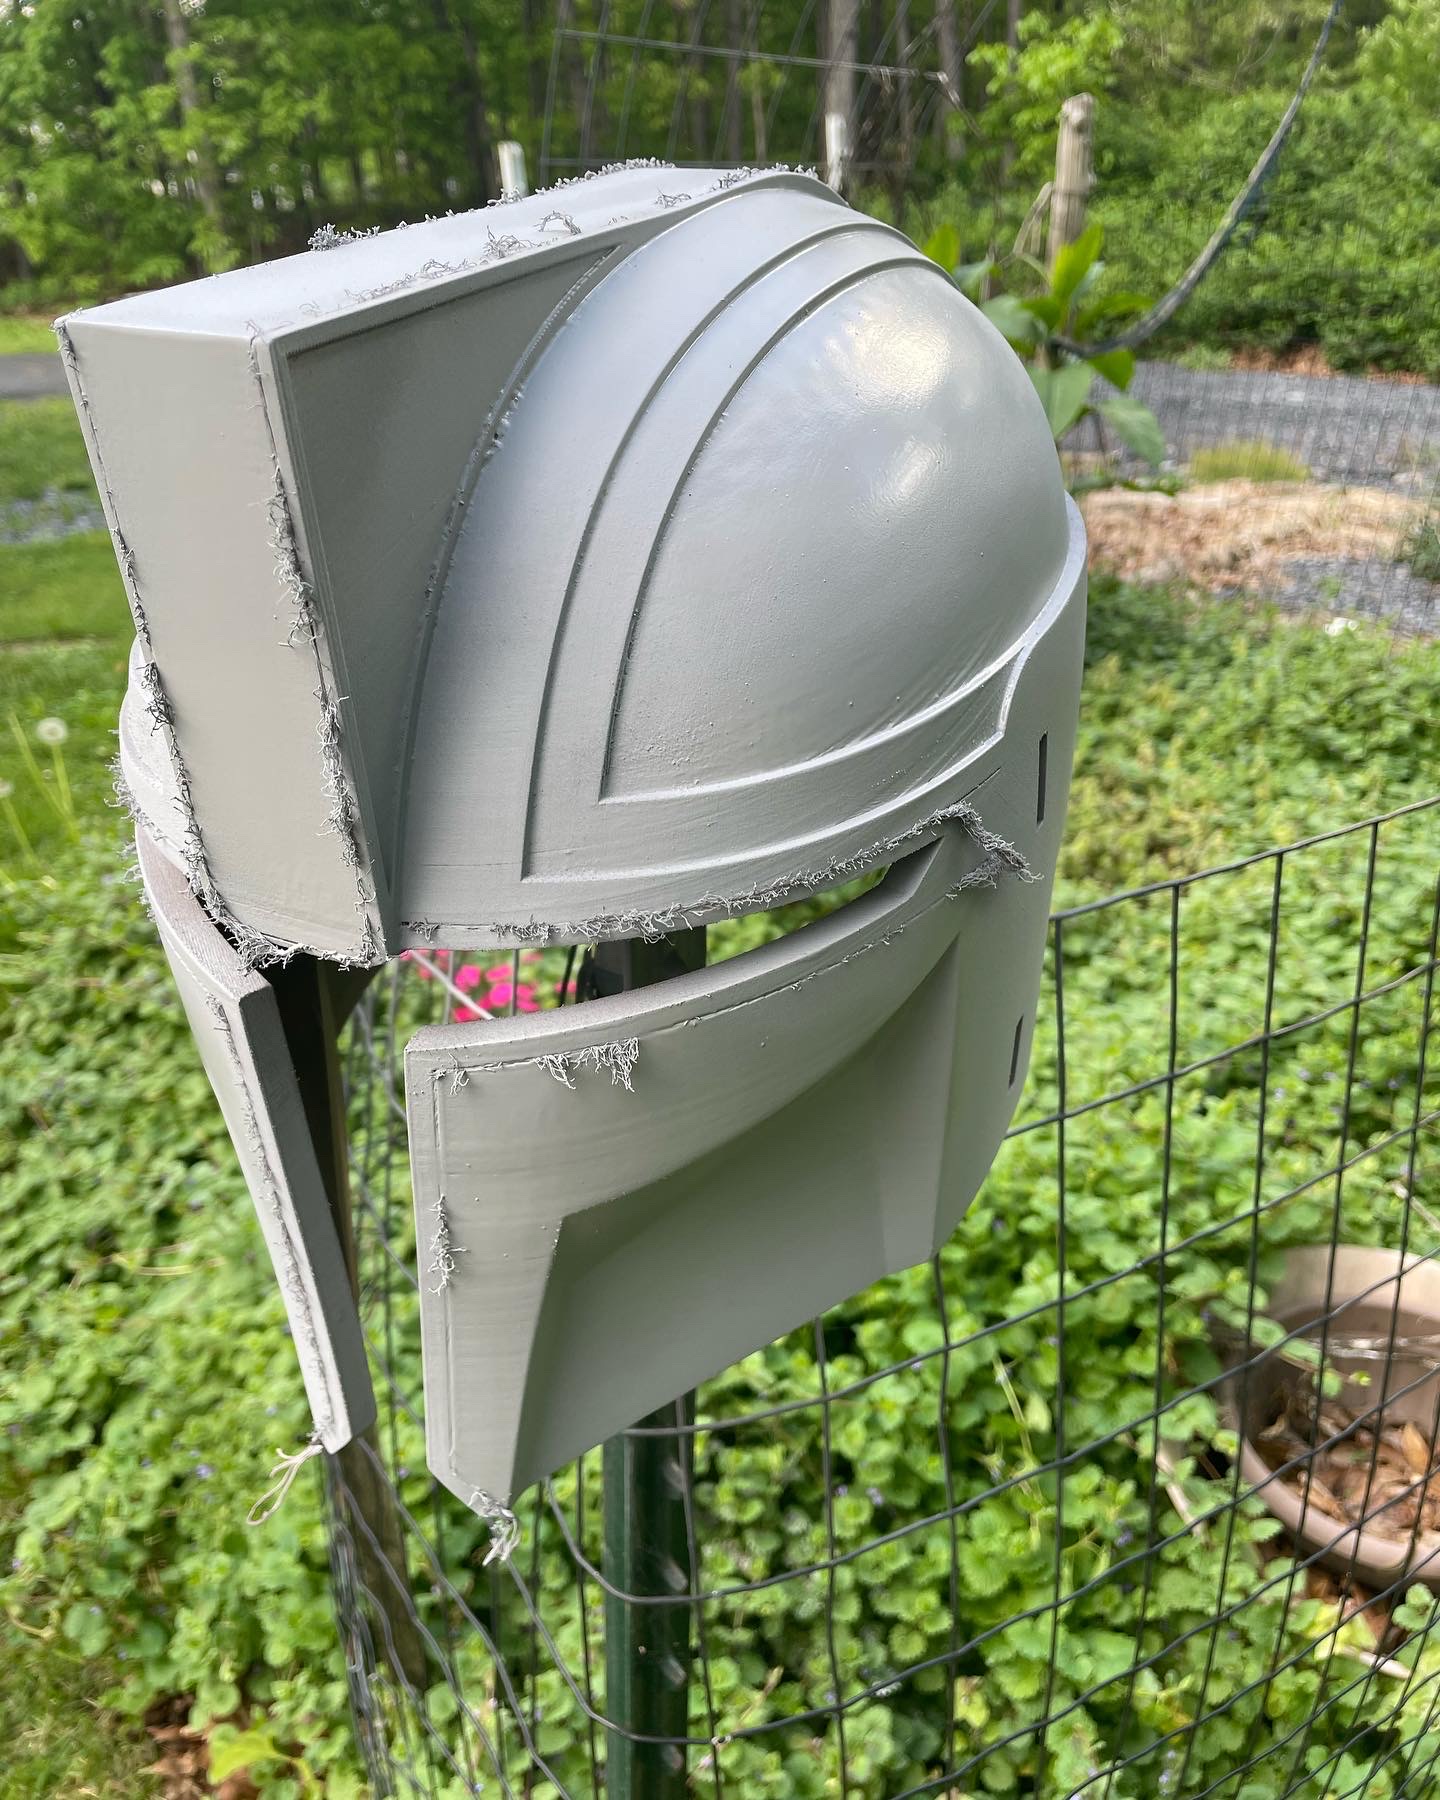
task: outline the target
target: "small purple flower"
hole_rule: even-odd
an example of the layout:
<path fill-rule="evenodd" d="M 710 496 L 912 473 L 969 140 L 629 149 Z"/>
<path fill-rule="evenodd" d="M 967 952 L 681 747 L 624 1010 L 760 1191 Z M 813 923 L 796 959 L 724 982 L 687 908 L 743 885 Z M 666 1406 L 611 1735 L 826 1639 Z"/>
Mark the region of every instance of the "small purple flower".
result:
<path fill-rule="evenodd" d="M 203 1480 L 208 1480 L 213 1476 L 214 1472 L 213 1467 L 207 1463 L 202 1462 L 197 1467 L 195 1472 L 198 1477 Z"/>

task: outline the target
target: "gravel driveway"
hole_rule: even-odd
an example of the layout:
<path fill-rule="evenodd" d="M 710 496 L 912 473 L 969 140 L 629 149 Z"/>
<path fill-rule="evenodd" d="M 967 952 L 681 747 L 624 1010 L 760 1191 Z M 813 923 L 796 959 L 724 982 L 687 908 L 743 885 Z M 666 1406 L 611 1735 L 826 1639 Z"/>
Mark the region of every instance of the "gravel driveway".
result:
<path fill-rule="evenodd" d="M 1130 391 L 1157 414 L 1173 456 L 1183 463 L 1200 447 L 1227 440 L 1260 439 L 1283 447 L 1306 465 L 1316 480 L 1364 485 L 1403 485 L 1433 493 L 1440 470 L 1440 386 L 1345 376 L 1326 377 L 1263 371 L 1196 371 L 1165 363 L 1139 363 Z"/>
<path fill-rule="evenodd" d="M 1415 513 L 1440 514 L 1440 387 L 1402 381 L 1247 370 L 1199 371 L 1159 362 L 1139 363 L 1130 391 L 1153 410 L 1160 422 L 1172 463 L 1185 465 L 1200 448 L 1236 440 L 1258 440 L 1281 447 L 1301 462 L 1318 483 L 1375 489 L 1414 499 Z M 1395 555 L 1357 544 L 1353 553 L 1290 557 L 1269 572 L 1263 589 L 1269 598 L 1288 608 L 1383 620 L 1400 630 L 1430 634 L 1440 630 L 1440 584 L 1421 579 Z M 1067 441 L 1067 447 L 1082 452 L 1096 447 L 1091 425 L 1083 421 Z M 1127 463 L 1125 473 L 1144 475 L 1144 465 Z"/>

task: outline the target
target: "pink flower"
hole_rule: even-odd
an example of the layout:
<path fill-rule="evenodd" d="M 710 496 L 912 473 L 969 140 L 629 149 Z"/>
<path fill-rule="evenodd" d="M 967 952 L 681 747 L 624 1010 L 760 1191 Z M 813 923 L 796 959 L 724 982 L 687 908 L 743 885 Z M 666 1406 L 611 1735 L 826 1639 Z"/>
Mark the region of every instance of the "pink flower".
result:
<path fill-rule="evenodd" d="M 468 1006 L 457 1006 L 452 1013 L 453 1021 L 458 1023 L 473 1021 L 485 1016 Z"/>
<path fill-rule="evenodd" d="M 511 965 L 508 961 L 504 963 L 491 966 L 484 971 L 484 976 L 487 983 L 510 983 L 512 976 Z"/>
<path fill-rule="evenodd" d="M 485 997 L 488 1004 L 499 1009 L 509 1009 L 513 1003 L 515 1011 L 528 1012 L 539 1010 L 535 989 L 532 984 L 522 983 L 514 985 L 507 979 L 492 983 Z"/>
<path fill-rule="evenodd" d="M 456 986 L 464 991 L 468 991 L 478 986 L 482 978 L 481 971 L 476 964 L 463 964 L 455 972 L 453 979 Z"/>

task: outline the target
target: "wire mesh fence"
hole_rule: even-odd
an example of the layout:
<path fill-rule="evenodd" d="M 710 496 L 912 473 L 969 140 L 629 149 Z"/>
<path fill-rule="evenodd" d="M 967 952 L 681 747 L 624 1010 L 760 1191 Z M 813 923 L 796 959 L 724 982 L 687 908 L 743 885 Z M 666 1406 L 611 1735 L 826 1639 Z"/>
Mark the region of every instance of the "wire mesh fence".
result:
<path fill-rule="evenodd" d="M 485 968 L 458 953 L 402 961 L 380 979 L 351 1024 L 347 1050 L 357 1241 L 383 1420 L 362 1485 L 330 1468 L 335 1583 L 359 1735 L 377 1794 L 597 1794 L 634 1737 L 676 1794 L 1035 1795 L 1417 1796 L 1432 1792 L 1440 1749 L 1440 1652 L 1432 1597 L 1440 1506 L 1430 1475 L 1440 1383 L 1440 1310 L 1415 1299 L 1440 1248 L 1431 1148 L 1440 1092 L 1430 1033 L 1440 900 L 1434 873 L 1438 798 L 1229 865 L 1057 913 L 1029 1093 L 986 1188 L 935 1262 L 882 1283 L 725 1372 L 631 1440 L 665 1442 L 684 1526 L 643 1589 L 623 1591 L 607 1572 L 601 1459 L 587 1455 L 519 1502 L 520 1542 L 501 1561 L 486 1526 L 424 1472 L 415 1241 L 407 1182 L 400 1050 L 413 1027 L 494 994 L 511 1006 L 566 977 L 559 952 Z M 638 1734 L 606 1693 L 606 1634 L 664 1617 L 680 1726 Z M 1321 1269 L 1304 1304 L 1290 1293 L 1309 1256 Z"/>
<path fill-rule="evenodd" d="M 356 1239 L 383 1422 L 349 1462 L 328 1465 L 334 1582 L 357 1729 L 376 1794 L 815 1796 L 1166 1800 L 1415 1800 L 1440 1788 L 1440 1497 L 1432 1477 L 1440 1402 L 1440 1201 L 1430 1155 L 1440 1096 L 1431 1032 L 1439 916 L 1436 796 L 1307 840 L 1056 913 L 1027 1096 L 984 1190 L 944 1251 L 789 1334 L 627 1433 L 623 1444 L 663 1474 L 671 1504 L 639 1527 L 645 1558 L 621 1562 L 612 1529 L 633 1499 L 598 1449 L 521 1498 L 513 1548 L 425 1472 L 417 1296 L 428 1272 L 409 1197 L 401 1051 L 417 1025 L 572 999 L 575 955 L 436 950 L 391 967 L 354 1015 L 346 1047 Z M 1317 315 L 1312 356 L 1256 354 L 1303 266 L 1318 293 L 1344 283 L 1377 318 L 1397 304 L 1364 216 L 1319 214 L 1284 161 L 1194 304 L 1243 355 L 1176 358 L 1174 334 L 1138 366 L 1131 391 L 1160 421 L 1167 461 L 1149 471 L 1088 418 L 1061 442 L 1099 571 L 1192 594 L 1432 633 L 1440 584 L 1440 390 L 1407 379 L 1331 373 Z M 554 19 L 537 175 L 544 184 L 633 156 L 663 159 L 656 182 L 681 192 L 688 168 L 782 161 L 835 164 L 851 198 L 918 231 L 963 200 L 986 253 L 1006 252 L 1034 197 L 999 141 L 976 134 L 957 72 L 995 9 L 876 7 L 562 0 Z M 1180 190 L 1157 177 L 1137 283 L 1178 276 L 1222 209 L 1232 174 L 1197 147 Z M 649 1711 L 629 1686 L 651 1658 Z M 725 1305 L 696 1267 L 696 1304 Z M 1288 152 L 1304 164 L 1304 115 Z"/>

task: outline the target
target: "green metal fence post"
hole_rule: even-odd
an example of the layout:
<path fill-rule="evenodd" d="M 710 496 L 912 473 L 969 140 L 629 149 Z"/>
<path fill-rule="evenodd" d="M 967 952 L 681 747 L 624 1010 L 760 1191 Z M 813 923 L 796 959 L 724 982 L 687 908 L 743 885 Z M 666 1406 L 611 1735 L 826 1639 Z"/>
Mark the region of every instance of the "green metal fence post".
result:
<path fill-rule="evenodd" d="M 604 1567 L 607 1582 L 620 1592 L 606 1594 L 606 1713 L 615 1728 L 609 1732 L 606 1783 L 610 1800 L 685 1800 L 688 1774 L 686 1752 L 676 1743 L 636 1741 L 647 1739 L 681 1739 L 687 1735 L 691 1648 L 691 1608 L 672 1601 L 692 1586 L 686 1510 L 692 1439 L 685 1429 L 692 1413 L 690 1396 L 683 1396 L 637 1423 L 644 1428 L 672 1430 L 673 1436 L 617 1436 L 603 1445 Z M 589 993 L 608 994 L 650 984 L 705 964 L 706 943 L 704 927 L 674 934 L 653 945 L 637 939 L 599 945 L 587 963 L 585 979 Z M 671 1596 L 672 1604 L 646 1606 L 634 1596 Z"/>

